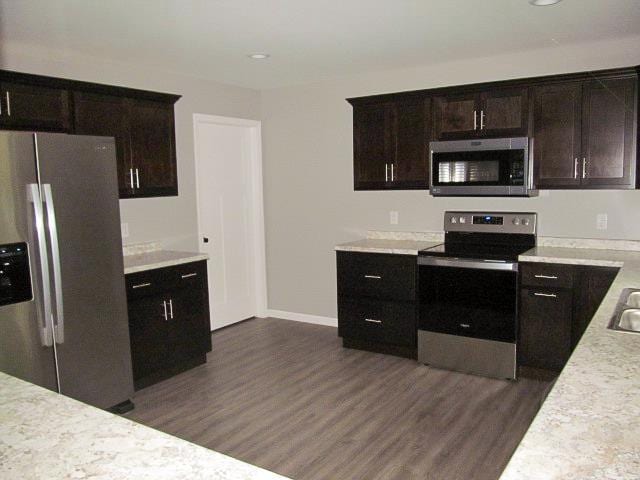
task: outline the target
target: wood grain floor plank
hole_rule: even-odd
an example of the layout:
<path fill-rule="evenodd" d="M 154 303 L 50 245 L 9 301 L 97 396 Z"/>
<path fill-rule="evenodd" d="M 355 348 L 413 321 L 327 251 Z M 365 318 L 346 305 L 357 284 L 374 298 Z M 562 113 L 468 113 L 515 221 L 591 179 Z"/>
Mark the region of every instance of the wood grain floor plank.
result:
<path fill-rule="evenodd" d="M 550 386 L 550 382 L 525 379 L 514 382 L 490 379 L 430 368 L 408 359 L 342 348 L 334 328 L 275 319 L 253 319 L 213 333 L 213 349 L 206 364 L 138 392 L 135 396 L 136 409 L 127 416 L 131 419 L 239 459 L 299 480 L 365 480 L 464 479 L 493 480 L 498 477 L 536 413 Z"/>

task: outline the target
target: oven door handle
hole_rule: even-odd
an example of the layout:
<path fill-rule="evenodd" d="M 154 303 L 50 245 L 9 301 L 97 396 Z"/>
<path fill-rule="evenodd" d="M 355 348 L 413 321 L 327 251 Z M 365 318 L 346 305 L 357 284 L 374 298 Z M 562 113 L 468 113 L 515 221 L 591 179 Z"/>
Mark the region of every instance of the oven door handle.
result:
<path fill-rule="evenodd" d="M 518 270 L 518 262 L 497 261 L 493 260 L 471 259 L 440 257 L 418 256 L 418 265 L 473 269 L 486 270 L 510 271 L 517 272 Z"/>

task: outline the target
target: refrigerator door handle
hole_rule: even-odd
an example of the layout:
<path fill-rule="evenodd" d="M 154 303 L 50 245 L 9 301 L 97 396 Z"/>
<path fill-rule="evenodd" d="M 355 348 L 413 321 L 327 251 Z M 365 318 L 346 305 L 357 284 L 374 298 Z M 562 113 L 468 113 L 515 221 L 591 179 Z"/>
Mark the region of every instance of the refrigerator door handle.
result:
<path fill-rule="evenodd" d="M 41 272 L 44 313 L 44 324 L 40 329 L 42 346 L 51 347 L 53 344 L 53 332 L 51 302 L 48 255 L 47 251 L 44 222 L 44 217 L 38 184 L 29 184 L 29 200 L 33 205 L 34 211 Z"/>
<path fill-rule="evenodd" d="M 46 210 L 47 210 L 47 221 L 51 246 L 56 306 L 56 323 L 54 327 L 54 338 L 56 343 L 60 344 L 64 343 L 64 310 L 62 290 L 61 267 L 55 210 L 51 186 L 50 184 L 43 184 Z"/>

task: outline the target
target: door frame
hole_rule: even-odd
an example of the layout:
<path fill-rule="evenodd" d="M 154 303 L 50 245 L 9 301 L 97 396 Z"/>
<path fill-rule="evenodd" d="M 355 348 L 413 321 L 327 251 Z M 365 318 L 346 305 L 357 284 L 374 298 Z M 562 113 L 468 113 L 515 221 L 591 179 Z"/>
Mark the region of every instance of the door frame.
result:
<path fill-rule="evenodd" d="M 196 203 L 198 234 L 198 250 L 201 251 L 201 240 L 203 236 L 200 221 L 200 215 L 201 209 L 198 183 L 199 173 L 199 163 L 203 161 L 200 157 L 198 144 L 198 125 L 209 124 L 225 126 L 238 126 L 250 128 L 250 137 L 251 141 L 250 152 L 250 182 L 252 213 L 252 221 L 254 229 L 253 247 L 254 261 L 256 304 L 255 317 L 265 318 L 267 314 L 267 287 L 265 237 L 264 210 L 263 181 L 262 152 L 261 121 L 248 119 L 196 113 L 193 116 L 194 148 L 195 180 Z"/>

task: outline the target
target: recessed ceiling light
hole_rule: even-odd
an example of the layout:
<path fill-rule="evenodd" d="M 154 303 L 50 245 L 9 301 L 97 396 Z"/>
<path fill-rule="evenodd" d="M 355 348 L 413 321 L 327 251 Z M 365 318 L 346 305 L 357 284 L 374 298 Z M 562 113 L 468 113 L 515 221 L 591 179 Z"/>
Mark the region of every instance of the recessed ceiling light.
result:
<path fill-rule="evenodd" d="M 266 59 L 270 57 L 270 55 L 266 53 L 255 53 L 253 54 L 249 54 L 248 57 L 252 59 L 259 60 Z"/>
<path fill-rule="evenodd" d="M 529 3 L 534 6 L 548 6 L 556 4 L 560 2 L 562 0 L 529 0 Z"/>

